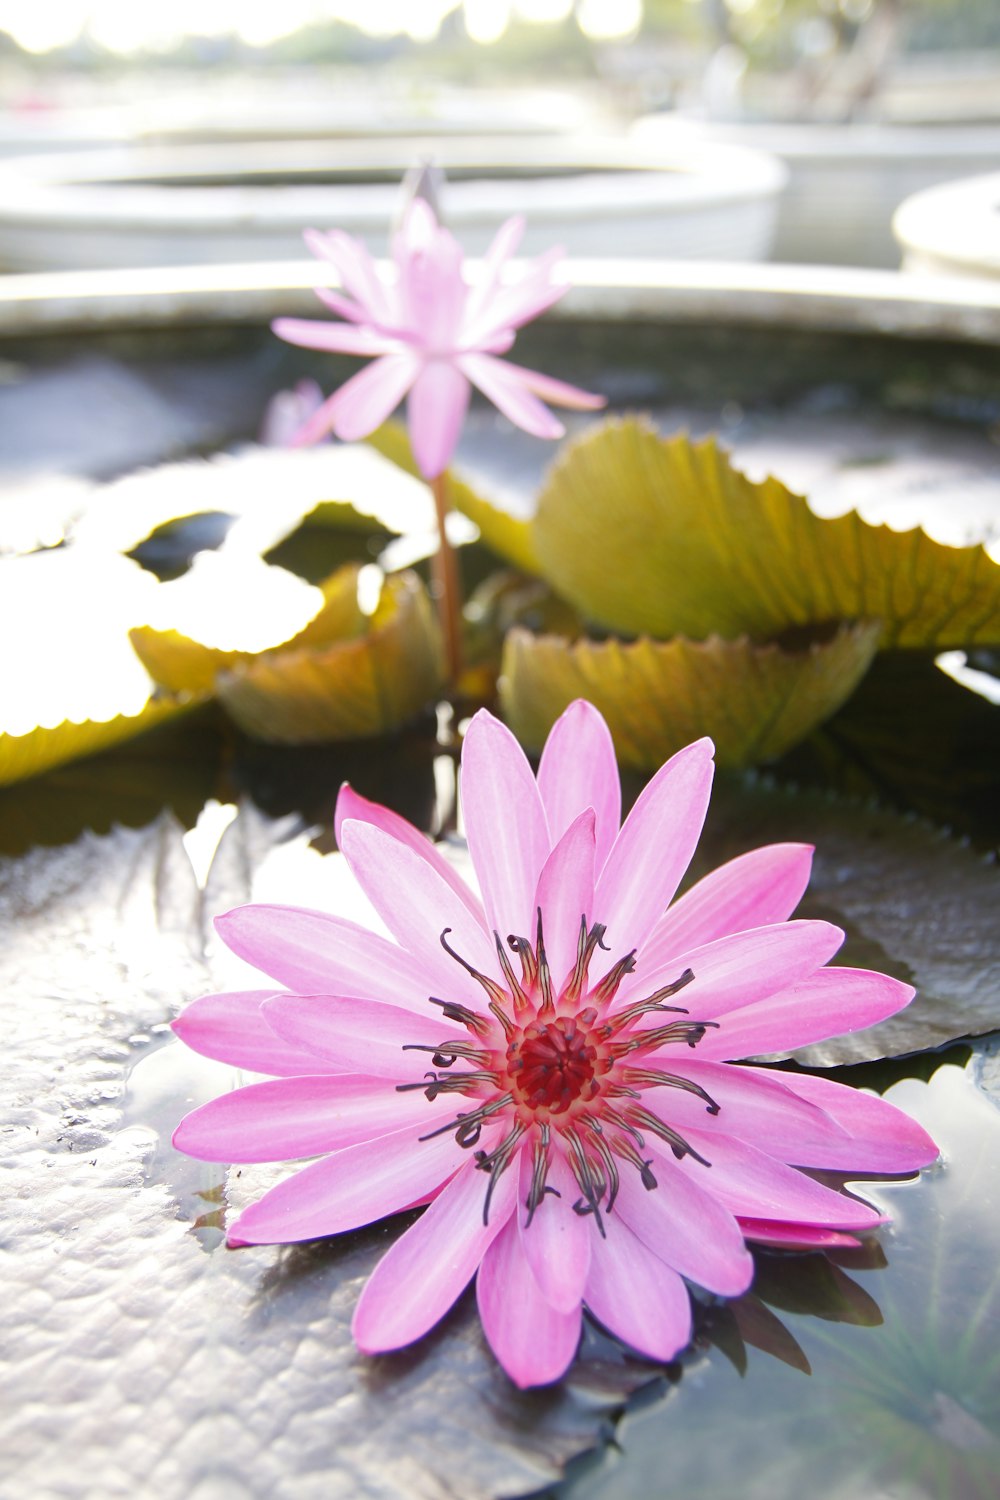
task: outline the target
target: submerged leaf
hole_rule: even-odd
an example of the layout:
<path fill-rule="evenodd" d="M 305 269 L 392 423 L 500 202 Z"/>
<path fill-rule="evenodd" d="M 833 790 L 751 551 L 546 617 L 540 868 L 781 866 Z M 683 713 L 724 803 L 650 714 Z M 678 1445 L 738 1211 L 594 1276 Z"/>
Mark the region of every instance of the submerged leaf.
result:
<path fill-rule="evenodd" d="M 538 750 L 559 714 L 577 697 L 587 697 L 600 709 L 610 726 L 621 765 L 651 770 L 689 742 L 707 733 L 714 738 L 720 765 L 738 767 L 775 758 L 799 741 L 845 702 L 866 671 L 878 646 L 880 626 L 865 622 L 838 628 L 831 638 L 792 652 L 776 645 L 756 646 L 749 640 L 668 641 L 569 641 L 559 636 L 535 637 L 522 628 L 509 631 L 504 652 L 500 695 L 506 718 L 527 748 Z"/>
<path fill-rule="evenodd" d="M 392 575 L 385 581 L 378 606 L 370 619 L 363 618 L 364 633 L 329 642 L 302 637 L 279 650 L 236 663 L 217 678 L 216 689 L 220 700 L 241 729 L 265 741 L 302 744 L 382 734 L 409 721 L 431 701 L 445 678 L 439 628 L 424 587 L 413 573 Z"/>
<path fill-rule="evenodd" d="M 823 520 L 776 478 L 756 484 L 737 471 L 713 439 L 694 444 L 685 435 L 664 439 L 639 421 L 616 419 L 565 448 L 541 493 L 533 534 L 546 576 L 584 615 L 622 633 L 702 639 L 714 635 L 768 639 L 790 627 L 832 620 L 882 620 L 884 645 L 945 648 L 1000 643 L 1000 568 L 982 547 L 953 548 L 934 542 L 920 529 L 902 532 L 867 524 L 855 514 Z"/>
<path fill-rule="evenodd" d="M 503 559 L 524 572 L 538 575 L 542 570 L 529 523 L 492 502 L 464 479 L 458 470 L 449 468 L 444 477 L 446 495 L 449 503 L 475 523 L 484 542 Z M 365 440 L 407 473 L 418 475 L 419 471 L 415 463 L 405 427 L 390 421 Z"/>

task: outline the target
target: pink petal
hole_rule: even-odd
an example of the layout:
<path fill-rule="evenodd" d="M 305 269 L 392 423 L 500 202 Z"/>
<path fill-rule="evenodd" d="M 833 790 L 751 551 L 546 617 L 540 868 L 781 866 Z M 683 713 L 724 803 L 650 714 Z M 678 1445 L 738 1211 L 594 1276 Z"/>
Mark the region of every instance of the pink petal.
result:
<path fill-rule="evenodd" d="M 445 1315 L 475 1274 L 485 1252 L 515 1210 L 516 1172 L 513 1167 L 500 1177 L 492 1198 L 488 1224 L 482 1222 L 487 1179 L 469 1160 L 421 1216 L 387 1251 L 366 1283 L 353 1318 L 352 1330 L 355 1341 L 363 1353 L 374 1354 L 406 1345 L 421 1337 Z"/>
<path fill-rule="evenodd" d="M 407 392 L 419 373 L 420 363 L 411 352 L 384 355 L 349 379 L 325 405 L 325 430 L 330 429 L 343 441 L 355 441 L 374 431 L 388 418 Z"/>
<path fill-rule="evenodd" d="M 526 226 L 524 216 L 513 216 L 501 225 L 483 259 L 480 278 L 470 289 L 466 303 L 463 327 L 463 337 L 468 337 L 467 329 L 474 331 L 482 318 L 489 318 L 491 308 L 500 293 L 500 280 L 505 262 L 516 253 Z"/>
<path fill-rule="evenodd" d="M 469 403 L 470 389 L 468 380 L 455 365 L 442 360 L 434 360 L 426 364 L 410 390 L 408 404 L 408 428 L 414 457 L 424 478 L 433 479 L 440 475 L 450 462 L 459 438 Z"/>
<path fill-rule="evenodd" d="M 607 1224 L 607 1238 L 594 1237 L 592 1260 L 584 1295 L 589 1312 L 613 1334 L 642 1354 L 659 1361 L 671 1361 L 690 1341 L 692 1319 L 690 1297 L 684 1281 L 612 1214 Z"/>
<path fill-rule="evenodd" d="M 455 1025 L 429 1011 L 425 1017 L 383 1002 L 324 996 L 302 996 L 282 993 L 265 1001 L 262 1016 L 276 1046 L 284 1046 L 294 1056 L 310 1058 L 310 1066 L 297 1069 L 301 1072 L 357 1072 L 397 1082 L 407 1081 L 430 1067 L 430 1052 L 403 1051 L 404 1047 L 424 1046 L 434 1049 L 456 1031 Z"/>
<path fill-rule="evenodd" d="M 380 277 L 374 261 L 364 243 L 339 230 L 324 232 L 309 230 L 305 233 L 306 243 L 313 254 L 334 264 L 345 289 L 364 310 L 369 319 L 386 327 L 392 322 L 392 311 L 388 289 Z"/>
<path fill-rule="evenodd" d="M 480 972 L 495 978 L 500 972 L 493 938 L 424 857 L 372 824 L 348 820 L 341 826 L 341 849 L 362 889 L 395 937 L 419 962 L 421 972 L 432 984 L 431 994 L 444 999 L 457 999 L 483 1010 L 488 1002 L 483 988 L 442 946 L 441 935 L 447 931 L 449 947 Z"/>
<path fill-rule="evenodd" d="M 648 1190 L 643 1187 L 637 1170 L 623 1163 L 619 1193 L 613 1211 L 652 1252 L 676 1272 L 708 1290 L 726 1296 L 739 1295 L 750 1285 L 754 1267 L 733 1213 L 715 1197 L 710 1172 L 703 1168 L 704 1180 L 696 1180 L 682 1171 L 665 1153 L 657 1152 L 653 1164 L 658 1187 Z M 654 1143 L 647 1138 L 647 1153 L 653 1153 Z"/>
<path fill-rule="evenodd" d="M 357 1075 L 318 1074 L 255 1083 L 222 1096 L 187 1114 L 173 1134 L 174 1147 L 201 1160 L 246 1163 L 300 1158 L 343 1149 L 388 1134 L 408 1125 L 419 1135 L 447 1118 L 418 1091 L 399 1094 L 388 1080 Z"/>
<path fill-rule="evenodd" d="M 800 844 L 778 844 L 756 849 L 729 861 L 695 884 L 671 906 L 657 924 L 643 949 L 643 961 L 653 968 L 681 951 L 701 946 L 732 933 L 788 921 L 809 883 L 813 846 Z"/>
<path fill-rule="evenodd" d="M 669 1087 L 643 1092 L 643 1104 L 684 1136 L 691 1127 L 712 1135 L 718 1132 L 748 1140 L 777 1159 L 799 1166 L 825 1164 L 814 1161 L 814 1153 L 822 1157 L 826 1150 L 843 1152 L 851 1141 L 846 1131 L 820 1105 L 812 1103 L 785 1086 L 788 1075 L 751 1067 L 709 1062 L 683 1055 L 674 1047 L 672 1056 L 660 1053 L 657 1064 L 666 1072 L 700 1085 L 719 1107 L 719 1115 L 711 1115 L 700 1097 Z"/>
<path fill-rule="evenodd" d="M 172 1030 L 194 1051 L 245 1070 L 279 1076 L 293 1076 L 306 1073 L 345 1071 L 328 1066 L 308 1051 L 279 1038 L 264 1019 L 261 1006 L 276 994 L 273 990 L 214 994 L 193 1001 L 172 1024 Z"/>
<path fill-rule="evenodd" d="M 502 278 L 495 282 L 488 300 L 472 315 L 468 310 L 461 331 L 463 346 L 469 349 L 482 349 L 491 336 L 501 329 L 517 329 L 546 310 L 563 297 L 568 289 L 568 282 L 553 280 L 554 273 L 564 259 L 562 247 L 556 246 L 529 262 L 517 279 Z"/>
<path fill-rule="evenodd" d="M 622 984 L 616 1004 L 624 1006 L 638 995 L 647 996 L 691 968 L 695 977 L 676 998 L 696 1020 L 716 1020 L 730 1012 L 767 999 L 819 970 L 840 948 L 845 937 L 841 929 L 821 920 L 797 920 L 730 935 L 670 959 L 661 969 L 648 969 L 644 959 L 644 949 L 640 949 L 635 972 Z M 653 1013 L 639 1023 L 642 1028 L 662 1024 L 663 1016 Z"/>
<path fill-rule="evenodd" d="M 457 363 L 460 370 L 512 423 L 535 436 L 546 439 L 555 439 L 564 435 L 565 428 L 539 400 L 527 390 L 520 376 L 512 372 L 514 368 L 491 355 L 467 353 L 459 356 Z"/>
<path fill-rule="evenodd" d="M 440 227 L 427 203 L 419 199 L 410 204 L 401 232 L 395 238 L 393 251 L 399 270 L 398 294 L 404 323 L 428 350 L 446 350 L 454 347 L 469 291 L 462 275 L 463 257 L 461 248 L 450 232 Z"/>
<path fill-rule="evenodd" d="M 527 1202 L 532 1182 L 532 1152 L 526 1147 L 520 1151 L 520 1181 L 518 1191 L 518 1224 L 524 1256 L 545 1300 L 560 1313 L 571 1313 L 578 1310 L 591 1261 L 592 1242 L 596 1239 L 592 1222 L 573 1212 L 572 1205 L 580 1196 L 580 1190 L 561 1150 L 551 1150 L 546 1185 L 560 1195 L 546 1194 L 528 1225 Z"/>
<path fill-rule="evenodd" d="M 939 1154 L 936 1144 L 912 1117 L 880 1097 L 821 1076 L 790 1073 L 781 1078 L 791 1092 L 824 1110 L 850 1134 L 843 1144 L 831 1143 L 822 1160 L 811 1153 L 807 1165 L 853 1171 L 898 1174 L 911 1172 L 936 1160 Z"/>
<path fill-rule="evenodd" d="M 588 392 L 580 388 L 544 374 L 506 361 L 503 367 L 508 374 L 513 374 L 523 388 L 546 401 L 562 407 L 578 410 L 595 410 L 603 408 L 608 402 L 603 395 Z"/>
<path fill-rule="evenodd" d="M 351 378 L 328 398 L 309 418 L 293 436 L 291 445 L 302 447 L 319 441 L 332 431 L 346 441 L 364 436 L 382 424 L 403 397 L 418 372 L 419 365 L 410 353 L 383 356 Z"/>
<path fill-rule="evenodd" d="M 302 908 L 259 904 L 237 908 L 216 918 L 215 925 L 226 944 L 236 954 L 294 992 L 309 995 L 326 994 L 385 1001 L 427 1015 L 427 1000 L 434 988 L 417 960 L 389 941 L 348 920 L 325 913 Z"/>
<path fill-rule="evenodd" d="M 411 1125 L 383 1137 L 346 1148 L 305 1167 L 263 1195 L 228 1227 L 229 1245 L 295 1242 L 343 1232 L 403 1210 L 443 1185 L 469 1159 L 450 1132 L 421 1143 L 418 1138 L 423 1127 Z"/>
<path fill-rule="evenodd" d="M 578 698 L 560 715 L 549 734 L 539 763 L 538 784 L 552 839 L 557 840 L 585 807 L 591 807 L 595 810 L 596 870 L 600 874 L 619 829 L 621 814 L 621 788 L 613 741 L 603 717 L 589 702 Z"/>
<path fill-rule="evenodd" d="M 576 1355 L 581 1329 L 580 1307 L 570 1312 L 559 1312 L 544 1298 L 524 1254 L 516 1221 L 512 1217 L 486 1251 L 477 1279 L 477 1299 L 484 1332 L 495 1355 L 511 1379 L 521 1388 L 551 1383 L 563 1375 Z"/>
<path fill-rule="evenodd" d="M 504 939 L 510 934 L 533 937 L 535 928 L 534 899 L 538 877 L 550 851 L 549 833 L 535 778 L 520 745 L 508 729 L 485 710 L 478 711 L 466 732 L 462 756 L 461 792 L 464 821 L 472 860 L 483 896 L 488 922 Z"/>
<path fill-rule="evenodd" d="M 821 1227 L 865 1230 L 882 1222 L 882 1216 L 867 1205 L 836 1192 L 742 1140 L 688 1128 L 683 1134 L 688 1143 L 712 1164 L 706 1167 L 689 1156 L 676 1163 L 664 1155 L 670 1148 L 656 1141 L 647 1142 L 648 1149 L 655 1152 L 657 1175 L 664 1164 L 694 1180 L 734 1214 L 743 1217 L 799 1221 Z"/>
<path fill-rule="evenodd" d="M 703 738 L 679 752 L 661 768 L 643 790 L 623 826 L 598 881 L 595 899 L 595 919 L 608 927 L 608 941 L 617 956 L 634 947 L 640 948 L 673 896 L 697 844 L 707 809 L 713 775 L 712 742 Z"/>
<path fill-rule="evenodd" d="M 914 994 L 912 987 L 883 974 L 872 971 L 836 967 L 825 968 L 758 1003 L 727 1012 L 717 1030 L 710 1030 L 698 1045 L 699 1058 L 732 1059 L 785 1051 L 864 1029 L 896 1013 L 907 1004 Z"/>
<path fill-rule="evenodd" d="M 439 877 L 445 881 L 474 918 L 485 928 L 486 922 L 481 903 L 454 867 L 441 853 L 433 841 L 404 818 L 387 807 L 368 800 L 344 782 L 338 796 L 334 818 L 335 836 L 339 847 L 341 826 L 348 819 L 363 821 L 380 828 L 414 851 L 430 865 Z"/>
<path fill-rule="evenodd" d="M 285 317 L 277 319 L 272 323 L 272 331 L 283 340 L 301 347 L 368 357 L 395 352 L 400 349 L 399 340 L 375 331 L 371 327 Z"/>
<path fill-rule="evenodd" d="M 327 308 L 338 316 L 350 322 L 357 323 L 364 323 L 369 322 L 368 314 L 359 304 L 325 286 L 317 286 L 313 288 L 314 293 Z"/>
<path fill-rule="evenodd" d="M 807 1224 L 783 1223 L 761 1219 L 754 1219 L 739 1217 L 738 1221 L 747 1239 L 754 1242 L 781 1247 L 812 1249 L 843 1247 L 853 1248 L 861 1244 L 856 1236 Z"/>
<path fill-rule="evenodd" d="M 550 854 L 540 874 L 533 906 L 542 911 L 544 944 L 554 984 L 559 991 L 575 965 L 582 921 L 588 931 L 590 927 L 594 893 L 594 834 L 595 816 L 592 808 L 586 808 L 568 828 Z"/>

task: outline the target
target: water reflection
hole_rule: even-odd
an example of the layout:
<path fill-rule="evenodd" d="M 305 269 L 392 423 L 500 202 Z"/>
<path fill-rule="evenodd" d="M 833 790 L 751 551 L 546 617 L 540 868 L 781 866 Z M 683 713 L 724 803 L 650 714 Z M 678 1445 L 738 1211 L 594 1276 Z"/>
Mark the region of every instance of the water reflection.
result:
<path fill-rule="evenodd" d="M 239 1076 L 233 1067 L 204 1058 L 181 1045 L 167 1028 L 158 1028 L 144 1048 L 137 1054 L 128 1075 L 122 1106 L 122 1129 L 133 1128 L 148 1133 L 153 1146 L 145 1160 L 145 1177 L 148 1184 L 166 1186 L 175 1202 L 177 1218 L 188 1223 L 203 1250 L 212 1251 L 224 1242 L 225 1192 L 225 1168 L 181 1155 L 170 1144 L 172 1132 L 183 1114 L 235 1086 Z"/>

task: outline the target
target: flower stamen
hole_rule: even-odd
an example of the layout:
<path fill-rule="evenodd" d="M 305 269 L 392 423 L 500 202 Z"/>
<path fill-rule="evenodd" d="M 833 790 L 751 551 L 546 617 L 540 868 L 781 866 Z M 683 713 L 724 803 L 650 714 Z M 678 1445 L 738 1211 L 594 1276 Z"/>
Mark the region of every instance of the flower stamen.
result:
<path fill-rule="evenodd" d="M 650 1111 L 641 1106 L 634 1105 L 627 1108 L 627 1115 L 630 1120 L 666 1142 L 677 1160 L 690 1156 L 706 1167 L 710 1167 L 711 1163 L 701 1155 L 675 1130 Z"/>
<path fill-rule="evenodd" d="M 487 1225 L 492 1197 L 498 1180 L 513 1158 L 518 1144 L 528 1128 L 517 1120 L 508 1135 L 493 1152 L 488 1154 L 482 1150 L 475 1152 L 476 1168 L 490 1173 L 490 1179 L 485 1196 L 483 1212 L 483 1225 Z"/>

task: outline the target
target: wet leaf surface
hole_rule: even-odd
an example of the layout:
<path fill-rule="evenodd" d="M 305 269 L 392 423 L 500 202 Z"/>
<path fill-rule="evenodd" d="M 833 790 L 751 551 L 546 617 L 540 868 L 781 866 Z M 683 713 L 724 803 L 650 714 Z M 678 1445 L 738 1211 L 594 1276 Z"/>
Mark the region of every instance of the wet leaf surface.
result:
<path fill-rule="evenodd" d="M 919 530 L 898 531 L 868 525 L 856 514 L 823 520 L 775 477 L 756 484 L 738 471 L 712 437 L 694 445 L 685 435 L 666 439 L 638 420 L 617 419 L 598 427 L 562 451 L 540 494 L 533 534 L 546 577 L 586 616 L 623 633 L 704 639 L 714 634 L 767 640 L 790 627 L 832 620 L 882 620 L 884 645 L 938 648 L 995 644 L 1000 636 L 1000 568 L 982 547 L 944 547 Z"/>
<path fill-rule="evenodd" d="M 968 836 L 982 849 L 1000 848 L 1000 706 L 952 679 L 925 652 L 880 652 L 848 703 L 804 743 L 785 757 L 776 770 L 783 779 L 825 788 L 919 813 L 937 824 Z"/>
<path fill-rule="evenodd" d="M 187 998 L 225 982 L 207 920 L 211 912 L 250 896 L 293 899 L 308 887 L 320 901 L 341 864 L 275 838 L 287 832 L 249 814 L 225 834 L 203 898 L 173 820 L 0 862 L 0 949 L 6 1010 L 3 1090 L 10 1104 L 5 1125 L 5 1334 L 0 1411 L 0 1487 L 20 1495 L 79 1494 L 81 1474 L 93 1491 L 184 1497 L 212 1493 L 344 1497 L 484 1497 L 524 1493 L 558 1476 L 566 1459 L 597 1442 L 608 1415 L 651 1371 L 594 1336 L 569 1381 L 547 1392 L 518 1394 L 486 1351 L 469 1298 L 421 1347 L 380 1361 L 355 1354 L 347 1327 L 361 1282 L 400 1226 L 393 1223 L 316 1246 L 231 1253 L 216 1248 L 223 1186 L 216 1168 L 204 1173 L 169 1150 L 167 1135 L 180 1112 L 226 1085 L 216 1069 L 208 1076 L 179 1044 L 163 1042 L 163 1025 Z"/>
<path fill-rule="evenodd" d="M 1000 907 L 1000 867 L 919 820 L 818 792 L 779 788 L 762 779 L 722 778 L 717 786 L 692 874 L 701 873 L 747 849 L 786 839 L 814 844 L 816 852 L 811 884 L 795 915 L 829 920 L 844 928 L 848 937 L 835 962 L 887 972 L 917 987 L 916 999 L 898 1015 L 865 1032 L 804 1048 L 794 1056 L 812 1066 L 833 1066 L 938 1047 L 958 1037 L 988 1033 L 1000 1026 L 1000 952 L 995 915 Z"/>
<path fill-rule="evenodd" d="M 575 698 L 586 697 L 601 710 L 612 731 L 620 764 L 652 771 L 685 745 L 706 733 L 714 739 L 720 766 L 739 767 L 773 759 L 796 744 L 848 698 L 866 672 L 877 649 L 881 627 L 878 623 L 840 627 L 830 637 L 796 650 L 742 640 L 673 641 L 597 642 L 582 638 L 572 642 L 556 635 L 537 637 L 522 629 L 512 630 L 506 637 L 501 678 L 501 703 L 506 719 L 527 749 L 538 752 L 557 717 Z"/>
<path fill-rule="evenodd" d="M 626 1417 L 617 1429 L 620 1449 L 560 1492 L 571 1500 L 644 1500 L 651 1495 L 694 1500 L 810 1495 L 817 1500 L 943 1500 L 992 1500 L 1000 1480 L 1000 1283 L 997 1206 L 1000 1201 L 1000 1112 L 967 1072 L 946 1066 L 925 1083 L 910 1079 L 895 1086 L 887 1097 L 921 1121 L 943 1148 L 944 1161 L 913 1184 L 865 1184 L 862 1191 L 892 1215 L 892 1228 L 881 1232 L 888 1264 L 882 1268 L 851 1268 L 849 1275 L 881 1316 L 832 1320 L 788 1293 L 789 1278 L 779 1278 L 784 1304 L 777 1318 L 808 1360 L 810 1375 L 761 1339 L 766 1354 L 750 1353 L 744 1377 L 718 1353 L 691 1360 L 668 1398 Z M 789 1257 L 802 1268 L 822 1257 Z"/>

